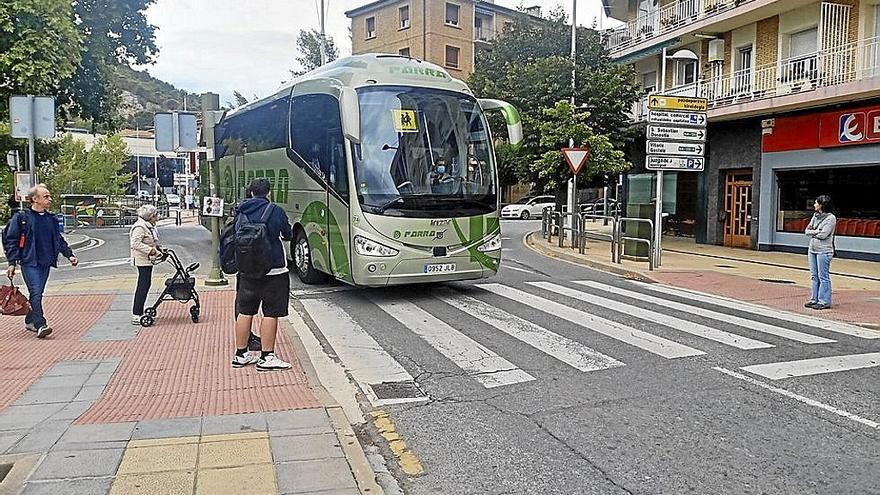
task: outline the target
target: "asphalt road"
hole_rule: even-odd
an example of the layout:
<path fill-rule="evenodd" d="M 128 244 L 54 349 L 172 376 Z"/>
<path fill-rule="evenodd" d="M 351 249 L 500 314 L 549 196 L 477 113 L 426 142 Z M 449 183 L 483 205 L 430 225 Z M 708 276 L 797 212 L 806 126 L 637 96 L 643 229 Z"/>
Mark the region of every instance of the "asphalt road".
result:
<path fill-rule="evenodd" d="M 822 329 L 776 312 L 760 315 L 721 301 L 708 302 L 662 292 L 620 278 L 535 254 L 523 246 L 524 233 L 539 228 L 539 222 L 503 222 L 504 260 L 498 276 L 478 282 L 362 291 L 338 285 L 306 286 L 292 277 L 292 290 L 314 333 L 329 344 L 372 406 L 388 410 L 400 433 L 426 469 L 424 475 L 412 478 L 396 473 L 407 494 L 774 494 L 880 494 L 880 340 L 836 324 Z M 89 275 L 110 275 L 132 270 L 130 266 L 100 264 L 127 256 L 126 231 L 96 232 L 105 244 L 79 255 Z M 184 259 L 203 262 L 198 276 L 207 274 L 209 234 L 194 226 L 162 229 L 162 242 L 180 251 Z M 835 360 L 742 369 L 749 366 L 841 356 Z M 76 276 L 69 268 L 61 268 L 52 277 Z"/>

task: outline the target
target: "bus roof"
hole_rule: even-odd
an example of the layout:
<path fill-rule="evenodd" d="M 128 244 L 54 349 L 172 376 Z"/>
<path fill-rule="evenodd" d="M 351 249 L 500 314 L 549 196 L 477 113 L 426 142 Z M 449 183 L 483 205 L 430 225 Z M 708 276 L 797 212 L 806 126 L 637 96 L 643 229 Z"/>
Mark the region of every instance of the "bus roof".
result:
<path fill-rule="evenodd" d="M 341 86 L 356 89 L 362 87 L 380 85 L 391 85 L 425 87 L 472 93 L 464 82 L 454 78 L 442 67 L 425 61 L 399 55 L 374 53 L 346 57 L 325 65 L 285 83 L 273 94 L 230 111 L 229 115 L 236 114 L 288 95 L 293 86 L 309 81 L 322 80 Z"/>

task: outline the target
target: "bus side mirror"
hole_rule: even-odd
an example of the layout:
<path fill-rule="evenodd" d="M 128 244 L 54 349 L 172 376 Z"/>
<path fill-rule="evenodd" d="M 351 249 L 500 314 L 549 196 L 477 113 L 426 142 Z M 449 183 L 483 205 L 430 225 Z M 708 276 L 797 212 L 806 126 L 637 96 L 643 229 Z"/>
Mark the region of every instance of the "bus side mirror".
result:
<path fill-rule="evenodd" d="M 521 118 L 517 109 L 511 104 L 501 100 L 491 99 L 479 99 L 478 102 L 484 111 L 500 111 L 504 118 L 507 128 L 509 141 L 511 145 L 518 146 L 523 142 L 523 135 Z"/>
<path fill-rule="evenodd" d="M 360 143 L 360 122 L 359 101 L 357 93 L 354 89 L 345 87 L 342 91 L 340 99 L 340 107 L 341 121 L 343 134 L 346 138 L 354 143 Z"/>

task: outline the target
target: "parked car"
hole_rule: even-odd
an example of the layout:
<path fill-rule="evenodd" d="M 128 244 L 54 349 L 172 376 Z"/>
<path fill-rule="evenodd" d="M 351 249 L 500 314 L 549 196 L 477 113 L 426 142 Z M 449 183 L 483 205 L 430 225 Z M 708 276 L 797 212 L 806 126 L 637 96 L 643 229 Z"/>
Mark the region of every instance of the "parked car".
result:
<path fill-rule="evenodd" d="M 513 204 L 510 204 L 501 209 L 501 218 L 517 218 L 525 220 L 532 218 L 540 217 L 544 208 L 548 207 L 555 207 L 555 198 L 552 196 L 539 196 L 535 197 L 526 197 Z"/>
<path fill-rule="evenodd" d="M 152 199 L 152 196 L 149 191 L 145 190 L 139 190 L 137 194 L 137 197 L 142 200 L 148 200 L 148 201 Z"/>
<path fill-rule="evenodd" d="M 170 193 L 165 195 L 166 200 L 169 206 L 172 206 L 179 207 L 181 203 L 181 198 L 178 194 Z"/>
<path fill-rule="evenodd" d="M 605 215 L 605 200 L 600 198 L 580 205 L 580 212 L 597 215 Z M 607 216 L 618 216 L 619 208 L 618 202 L 612 199 L 607 199 L 608 211 Z"/>

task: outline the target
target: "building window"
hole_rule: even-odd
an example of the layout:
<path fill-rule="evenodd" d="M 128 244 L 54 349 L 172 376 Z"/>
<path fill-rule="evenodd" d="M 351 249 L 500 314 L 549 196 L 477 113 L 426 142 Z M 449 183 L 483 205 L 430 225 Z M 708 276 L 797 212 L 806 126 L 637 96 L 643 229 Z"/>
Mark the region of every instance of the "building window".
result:
<path fill-rule="evenodd" d="M 734 89 L 736 93 L 747 93 L 751 91 L 752 73 L 752 60 L 753 48 L 751 44 L 743 47 L 738 48 L 736 52 L 736 58 L 734 62 Z"/>
<path fill-rule="evenodd" d="M 371 39 L 376 37 L 376 22 L 375 17 L 370 17 L 365 20 L 366 30 L 366 39 Z"/>
<path fill-rule="evenodd" d="M 642 73 L 642 89 L 645 94 L 651 94 L 656 92 L 657 86 L 657 71 L 650 71 L 652 72 Z"/>
<path fill-rule="evenodd" d="M 783 83 L 813 79 L 817 76 L 818 68 L 818 27 L 813 28 L 790 34 L 787 38 L 786 59 L 781 62 L 781 79 Z"/>
<path fill-rule="evenodd" d="M 406 47 L 404 48 L 399 49 L 399 55 L 407 57 L 411 57 L 410 47 Z"/>
<path fill-rule="evenodd" d="M 450 68 L 457 69 L 459 68 L 460 48 L 448 45 L 447 44 L 445 51 L 445 65 Z"/>
<path fill-rule="evenodd" d="M 399 8 L 399 29 L 406 29 L 410 27 L 410 10 L 408 5 Z"/>
<path fill-rule="evenodd" d="M 696 83 L 698 62 L 695 60 L 676 61 L 677 68 L 675 75 L 676 77 L 675 86 L 684 86 Z"/>
<path fill-rule="evenodd" d="M 450 3 L 446 3 L 446 13 L 445 22 L 447 25 L 456 26 L 456 27 L 460 25 L 459 21 L 460 13 L 460 6 L 456 4 Z"/>
<path fill-rule="evenodd" d="M 832 167 L 809 170 L 777 171 L 778 192 L 777 231 L 803 234 L 813 213 L 813 203 L 816 197 L 822 194 L 830 195 L 835 205 L 837 221 L 836 235 L 840 236 L 880 238 L 880 205 L 876 200 L 876 192 L 880 185 L 880 167 L 876 166 L 866 167 Z"/>

